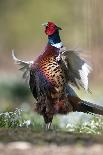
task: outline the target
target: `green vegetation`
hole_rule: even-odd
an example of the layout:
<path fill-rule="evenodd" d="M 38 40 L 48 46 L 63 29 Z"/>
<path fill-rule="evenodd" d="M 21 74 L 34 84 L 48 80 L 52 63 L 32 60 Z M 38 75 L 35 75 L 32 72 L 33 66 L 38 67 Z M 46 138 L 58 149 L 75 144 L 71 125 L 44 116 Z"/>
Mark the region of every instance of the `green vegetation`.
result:
<path fill-rule="evenodd" d="M 14 78 L 10 76 L 10 78 L 9 76 L 7 80 L 7 78 L 2 78 L 0 81 L 0 112 L 5 111 L 11 111 L 16 108 L 21 106 L 22 104 L 26 102 L 30 102 L 31 93 L 30 92 L 29 87 L 27 83 L 23 81 L 18 80 L 20 79 L 17 80 L 17 78 Z"/>
<path fill-rule="evenodd" d="M 30 127 L 28 128 L 32 128 L 36 130 L 43 130 L 44 128 L 43 120 L 42 116 L 39 115 L 31 111 L 24 111 L 21 109 L 16 109 L 15 111 L 11 112 L 4 112 L 0 113 L 0 127 L 9 128 L 25 128 L 23 127 L 27 128 Z M 57 118 L 56 118 L 53 123 L 54 128 L 58 128 L 58 123 L 59 123 Z"/>
<path fill-rule="evenodd" d="M 82 117 L 80 118 L 79 122 L 75 125 L 71 124 L 67 124 L 66 128 L 67 128 L 68 131 L 79 133 L 92 134 L 103 134 L 103 116 L 99 116 L 93 115 L 89 121 L 84 121 Z"/>
<path fill-rule="evenodd" d="M 0 127 L 7 128 L 31 128 L 35 130 L 36 131 L 40 131 L 44 130 L 43 120 L 41 116 L 35 113 L 29 111 L 29 112 L 21 110 L 22 109 L 17 109 L 13 112 L 8 112 L 0 113 Z M 70 123 L 65 124 L 64 127 L 61 127 L 59 116 L 55 117 L 53 123 L 53 128 L 60 131 L 68 131 L 74 133 L 97 134 L 103 134 L 103 117 L 101 116 L 99 116 L 93 115 L 89 121 L 84 121 L 82 118 L 82 116 L 79 120 L 78 123 L 74 124 Z"/>
<path fill-rule="evenodd" d="M 23 112 L 23 110 L 19 109 L 17 109 L 13 112 L 5 112 L 0 114 L 0 127 L 9 128 L 18 128 L 18 127 L 22 128 L 27 127 L 25 128 L 31 127 L 35 127 L 35 129 L 41 128 L 42 127 L 42 123 L 40 122 L 42 122 L 40 116 L 38 116 L 35 114 L 33 114 L 29 112 L 30 113 Z"/>

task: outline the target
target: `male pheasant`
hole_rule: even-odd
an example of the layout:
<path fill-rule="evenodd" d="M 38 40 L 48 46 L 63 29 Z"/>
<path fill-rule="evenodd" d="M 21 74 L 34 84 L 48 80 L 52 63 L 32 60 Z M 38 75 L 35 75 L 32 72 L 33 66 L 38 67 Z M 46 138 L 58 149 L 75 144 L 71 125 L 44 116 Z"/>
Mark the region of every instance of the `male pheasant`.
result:
<path fill-rule="evenodd" d="M 53 116 L 56 114 L 66 114 L 72 111 L 86 112 L 86 113 L 90 112 L 98 114 L 103 115 L 103 107 L 81 100 L 76 94 L 71 86 L 79 88 L 82 87 L 86 90 L 88 90 L 88 75 L 91 69 L 89 65 L 86 63 L 84 59 L 80 58 L 80 57 L 77 52 L 70 50 L 66 50 L 63 45 L 60 38 L 59 33 L 60 28 L 53 23 L 52 22 L 48 22 L 48 23 L 43 24 L 45 28 L 45 32 L 48 37 L 48 42 L 42 54 L 34 61 L 27 61 L 27 62 L 20 60 L 15 57 L 14 52 L 12 52 L 13 59 L 15 60 L 16 64 L 22 65 L 21 66 L 20 70 L 24 70 L 24 71 L 23 77 L 29 77 L 29 83 L 31 91 L 33 95 L 37 102 L 36 103 L 36 111 L 43 116 L 45 123 L 47 128 L 49 128 L 52 122 Z"/>

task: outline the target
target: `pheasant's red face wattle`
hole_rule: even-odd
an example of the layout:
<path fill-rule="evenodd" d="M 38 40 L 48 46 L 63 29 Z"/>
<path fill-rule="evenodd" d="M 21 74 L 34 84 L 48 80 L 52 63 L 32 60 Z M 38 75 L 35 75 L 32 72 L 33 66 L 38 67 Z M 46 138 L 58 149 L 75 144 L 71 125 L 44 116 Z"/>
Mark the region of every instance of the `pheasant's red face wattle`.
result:
<path fill-rule="evenodd" d="M 58 30 L 60 30 L 62 29 L 58 27 L 52 22 L 48 22 L 47 27 L 46 25 L 45 31 L 46 35 L 51 35 L 55 33 L 57 29 Z"/>

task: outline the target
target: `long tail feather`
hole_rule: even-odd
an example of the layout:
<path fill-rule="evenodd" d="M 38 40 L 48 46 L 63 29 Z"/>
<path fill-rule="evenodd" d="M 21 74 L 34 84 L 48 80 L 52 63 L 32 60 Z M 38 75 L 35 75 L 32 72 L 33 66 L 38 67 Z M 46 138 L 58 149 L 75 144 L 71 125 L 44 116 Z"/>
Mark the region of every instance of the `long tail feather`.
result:
<path fill-rule="evenodd" d="M 103 106 L 98 105 L 85 101 L 81 100 L 79 103 L 77 110 L 78 111 L 86 113 L 90 113 L 89 112 L 101 115 L 103 115 Z"/>

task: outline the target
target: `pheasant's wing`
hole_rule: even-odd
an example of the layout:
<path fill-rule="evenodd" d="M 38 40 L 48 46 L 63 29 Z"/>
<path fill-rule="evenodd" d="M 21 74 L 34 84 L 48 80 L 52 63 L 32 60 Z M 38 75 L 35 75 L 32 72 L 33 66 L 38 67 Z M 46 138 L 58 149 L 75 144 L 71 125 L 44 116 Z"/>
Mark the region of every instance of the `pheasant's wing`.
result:
<path fill-rule="evenodd" d="M 14 53 L 14 50 L 12 50 L 12 54 L 13 60 L 16 62 L 14 63 L 20 66 L 19 70 L 23 71 L 23 78 L 27 81 L 29 81 L 30 77 L 30 70 L 31 66 L 33 63 L 33 61 L 24 61 L 17 58 L 16 57 Z"/>
<path fill-rule="evenodd" d="M 67 82 L 72 84 L 72 85 L 77 87 L 78 88 L 82 87 L 86 90 L 88 90 L 88 74 L 90 73 L 91 69 L 91 68 L 84 59 L 80 57 L 79 52 L 78 52 L 71 50 L 66 50 L 62 51 L 60 55 L 61 55 L 61 61 L 62 69 L 63 69 L 66 76 L 66 78 Z"/>

